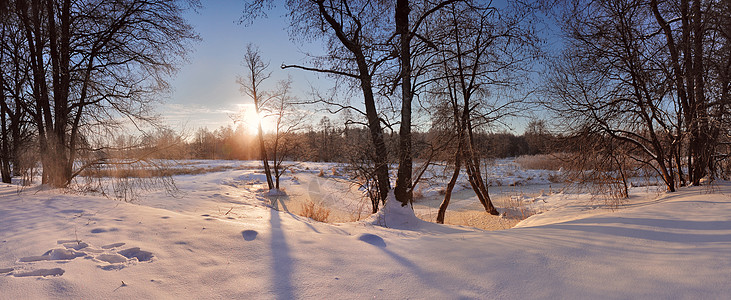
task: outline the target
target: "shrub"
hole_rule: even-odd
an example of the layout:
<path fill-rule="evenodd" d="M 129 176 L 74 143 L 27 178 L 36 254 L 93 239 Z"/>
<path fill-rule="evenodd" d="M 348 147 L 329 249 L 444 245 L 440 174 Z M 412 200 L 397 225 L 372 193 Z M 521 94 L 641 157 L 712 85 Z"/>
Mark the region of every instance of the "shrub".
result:
<path fill-rule="evenodd" d="M 566 181 L 565 176 L 564 176 L 560 174 L 555 174 L 549 174 L 547 178 L 551 183 L 561 183 Z"/>
<path fill-rule="evenodd" d="M 327 222 L 327 217 L 328 219 L 330 213 L 330 209 L 324 207 L 321 202 L 317 203 L 310 200 L 306 201 L 308 202 L 302 204 L 302 210 L 301 215 L 305 217 L 310 218 L 316 221 L 323 222 Z"/>
<path fill-rule="evenodd" d="M 417 188 L 419 189 L 413 190 L 413 199 L 417 200 L 419 199 L 423 199 L 424 197 L 423 190 L 421 188 Z"/>
<path fill-rule="evenodd" d="M 561 169 L 564 165 L 565 155 L 559 154 L 544 154 L 540 155 L 536 155 L 520 156 L 514 161 L 518 164 L 524 169 L 549 170 L 557 170 Z"/>

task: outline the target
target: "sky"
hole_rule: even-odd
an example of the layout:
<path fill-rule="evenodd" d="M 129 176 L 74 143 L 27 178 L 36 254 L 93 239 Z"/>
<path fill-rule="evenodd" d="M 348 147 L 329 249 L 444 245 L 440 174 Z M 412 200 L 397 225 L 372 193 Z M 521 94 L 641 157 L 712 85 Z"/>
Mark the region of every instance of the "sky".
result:
<path fill-rule="evenodd" d="M 191 11 L 186 14 L 187 19 L 202 39 L 193 45 L 188 56 L 188 61 L 183 64 L 179 71 L 170 81 L 172 92 L 165 100 L 159 111 L 169 126 L 186 131 L 196 130 L 203 127 L 213 130 L 221 126 L 234 125 L 230 115 L 252 107 L 252 100 L 240 92 L 236 77 L 244 71 L 242 60 L 247 43 L 252 43 L 259 47 L 263 59 L 270 62 L 269 70 L 273 75 L 265 84 L 265 88 L 272 88 L 277 81 L 292 76 L 295 94 L 309 89 L 310 82 L 317 79 L 316 75 L 296 70 L 282 70 L 278 67 L 283 63 L 302 63 L 306 57 L 300 49 L 313 46 L 290 41 L 286 27 L 288 21 L 280 7 L 268 13 L 268 17 L 255 20 L 252 25 L 246 26 L 237 23 L 245 7 L 244 1 L 216 0 L 201 1 L 204 7 L 196 12 Z"/>
<path fill-rule="evenodd" d="M 252 99 L 242 94 L 236 81 L 237 75 L 243 73 L 242 59 L 247 43 L 252 43 L 260 48 L 263 59 L 270 62 L 269 69 L 273 75 L 265 84 L 265 89 L 273 89 L 277 81 L 291 76 L 293 83 L 293 93 L 301 98 L 306 98 L 313 85 L 320 90 L 329 88 L 332 84 L 325 76 L 301 70 L 283 70 L 279 67 L 282 63 L 307 65 L 307 58 L 304 52 L 316 53 L 323 50 L 319 41 L 295 42 L 290 39 L 287 30 L 288 20 L 285 14 L 285 9 L 281 3 L 268 12 L 268 17 L 254 20 L 253 24 L 246 26 L 238 22 L 246 6 L 244 1 L 216 0 L 205 0 L 201 10 L 187 12 L 186 17 L 202 40 L 193 44 L 188 57 L 188 61 L 184 63 L 177 74 L 170 80 L 172 91 L 165 99 L 159 110 L 167 125 L 183 132 L 191 133 L 199 128 L 214 130 L 222 126 L 234 125 L 231 116 L 253 108 Z M 515 119 L 508 121 L 514 132 L 521 133 L 528 119 Z M 317 122 L 326 113 L 313 111 L 313 122 Z M 253 127 L 252 123 L 244 126 Z M 266 131 L 267 124 L 265 120 L 264 125 Z"/>

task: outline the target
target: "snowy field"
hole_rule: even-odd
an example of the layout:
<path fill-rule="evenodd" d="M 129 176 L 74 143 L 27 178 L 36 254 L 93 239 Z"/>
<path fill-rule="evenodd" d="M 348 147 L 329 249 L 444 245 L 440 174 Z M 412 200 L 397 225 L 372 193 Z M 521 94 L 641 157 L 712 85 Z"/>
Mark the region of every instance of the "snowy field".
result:
<path fill-rule="evenodd" d="M 652 187 L 632 188 L 630 200 L 620 209 L 608 209 L 592 195 L 554 192 L 546 171 L 496 169 L 492 179 L 503 181 L 493 187 L 507 191 L 505 198 L 521 203 L 515 208 L 537 214 L 517 223 L 514 229 L 486 231 L 470 227 L 434 224 L 415 218 L 410 211 L 390 205 L 374 216 L 368 216 L 370 207 L 336 164 L 300 163 L 281 179 L 287 196 L 267 196 L 262 187 L 265 182 L 255 162 L 191 161 L 186 166 L 217 168 L 217 172 L 174 176 L 179 191 L 173 196 L 161 191 L 144 192 L 130 203 L 92 195 L 29 187 L 19 193 L 18 185 L 0 185 L 0 299 L 72 298 L 77 299 L 163 299 L 167 298 L 310 299 L 449 299 L 622 298 L 725 299 L 731 291 L 731 183 L 722 182 L 710 187 L 683 188 L 677 193 L 665 194 Z M 293 214 L 302 199 L 318 200 L 332 208 L 333 223 L 321 223 Z M 415 204 L 415 213 L 425 219 L 439 195 L 439 185 L 425 185 Z M 476 201 L 462 191 L 447 214 L 473 213 Z"/>

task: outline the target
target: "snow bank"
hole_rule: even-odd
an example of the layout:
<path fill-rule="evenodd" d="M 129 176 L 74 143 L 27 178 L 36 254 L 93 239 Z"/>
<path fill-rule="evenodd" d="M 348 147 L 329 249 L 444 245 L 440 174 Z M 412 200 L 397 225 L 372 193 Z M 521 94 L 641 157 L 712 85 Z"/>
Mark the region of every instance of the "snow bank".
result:
<path fill-rule="evenodd" d="M 363 223 L 373 225 L 396 229 L 411 230 L 415 230 L 427 223 L 429 223 L 421 220 L 415 216 L 413 209 L 410 205 L 402 206 L 400 202 L 396 200 L 393 191 L 390 190 L 386 203 L 377 213 L 372 215 L 363 221 Z"/>
<path fill-rule="evenodd" d="M 288 299 L 416 298 L 443 299 L 629 299 L 646 298 L 725 299 L 731 292 L 731 192 L 731 183 L 721 183 L 713 189 L 690 188 L 671 194 L 641 193 L 635 189 L 626 207 L 615 211 L 590 206 L 568 195 L 544 198 L 555 209 L 533 217 L 530 227 L 491 232 L 429 223 L 416 219 L 410 207 L 401 207 L 391 196 L 381 213 L 362 223 L 326 224 L 269 209 L 258 196 L 259 190 L 235 180 L 244 173 L 234 171 L 188 176 L 180 182 L 181 198 L 171 198 L 162 192 L 146 194 L 135 204 L 53 190 L 17 192 L 18 186 L 0 184 L 0 298 L 147 299 L 183 298 Z"/>

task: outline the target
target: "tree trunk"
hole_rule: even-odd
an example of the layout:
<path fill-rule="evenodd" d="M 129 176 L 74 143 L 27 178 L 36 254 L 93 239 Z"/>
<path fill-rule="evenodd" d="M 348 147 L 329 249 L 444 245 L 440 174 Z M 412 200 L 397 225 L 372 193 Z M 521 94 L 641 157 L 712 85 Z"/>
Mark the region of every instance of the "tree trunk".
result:
<path fill-rule="evenodd" d="M 275 176 L 275 187 L 278 191 L 280 188 L 280 179 L 281 173 L 280 175 L 278 171 L 275 171 L 276 175 Z"/>
<path fill-rule="evenodd" d="M 259 121 L 258 126 L 258 134 L 260 146 L 260 156 L 262 160 L 264 167 L 265 174 L 267 181 L 268 189 L 270 190 L 274 188 L 274 183 L 272 179 L 272 175 L 270 167 L 268 160 L 266 149 L 263 136 L 263 132 L 261 124 L 261 121 Z M 255 103 L 257 114 L 259 113 L 258 105 L 259 104 Z"/>
<path fill-rule="evenodd" d="M 384 204 L 390 189 L 390 182 L 388 170 L 388 150 L 386 146 L 375 102 L 372 85 L 372 76 L 368 62 L 363 51 L 364 47 L 363 41 L 357 38 L 349 39 L 347 35 L 343 32 L 343 25 L 326 11 L 324 1 L 317 1 L 318 8 L 320 14 L 335 32 L 335 35 L 338 39 L 354 56 L 357 66 L 358 72 L 356 76 L 360 83 L 364 98 L 364 105 L 366 109 L 366 116 L 368 120 L 368 126 L 375 153 L 374 159 L 375 169 L 375 173 L 378 186 L 380 201 Z M 373 211 L 377 213 L 378 207 L 377 203 L 374 203 Z"/>
<path fill-rule="evenodd" d="M 0 176 L 3 183 L 11 183 L 11 179 L 10 166 L 11 159 L 10 142 L 8 133 L 7 118 L 7 113 L 8 109 L 4 97 L 0 101 L 4 101 L 0 105 L 0 120 L 2 128 L 0 146 Z"/>
<path fill-rule="evenodd" d="M 445 191 L 445 196 L 443 201 L 440 205 L 436 221 L 440 224 L 444 224 L 446 210 L 449 204 L 451 199 L 451 195 L 454 188 L 458 179 L 461 170 L 461 166 L 462 154 L 461 156 L 462 148 L 462 139 L 460 138 L 457 148 L 455 152 L 455 160 L 454 171 Z"/>
<path fill-rule="evenodd" d="M 381 127 L 375 103 L 372 87 L 372 82 L 364 56 L 360 55 L 356 55 L 356 59 L 359 67 L 361 88 L 364 96 L 364 102 L 366 110 L 366 116 L 368 120 L 368 126 L 370 135 L 374 148 L 374 154 L 375 173 L 377 181 L 379 193 L 379 199 L 383 204 L 387 198 L 390 188 L 390 181 L 388 171 L 388 151 L 385 143 L 383 131 Z M 378 211 L 377 202 L 373 208 L 374 213 Z"/>
<path fill-rule="evenodd" d="M 467 140 L 465 148 L 466 153 L 462 155 L 464 157 L 469 176 L 470 183 L 478 198 L 483 205 L 486 211 L 487 212 L 493 215 L 499 215 L 499 213 L 492 203 L 490 198 L 488 189 L 485 185 L 481 175 L 479 160 L 475 153 L 474 146 L 474 141 L 471 123 L 469 119 L 469 113 L 467 110 L 468 119 L 466 119 Z M 465 109 L 467 109 L 467 105 Z"/>
<path fill-rule="evenodd" d="M 273 155 L 274 178 L 275 182 L 275 189 L 279 190 L 280 188 L 281 167 L 282 159 L 280 156 L 279 147 L 280 140 L 279 139 L 279 131 L 277 130 L 273 147 L 272 155 Z"/>
<path fill-rule="evenodd" d="M 499 213 L 496 209 L 492 203 L 487 189 L 482 182 L 480 174 L 479 165 L 476 166 L 474 162 L 467 154 L 463 154 L 466 156 L 464 158 L 468 175 L 469 182 L 478 199 L 485 209 L 485 211 L 493 215 L 499 215 Z"/>
<path fill-rule="evenodd" d="M 703 52 L 704 47 L 703 43 L 704 31 L 701 8 L 701 0 L 694 0 L 691 8 L 693 17 L 692 21 L 693 39 L 693 73 L 689 75 L 694 77 L 695 86 L 694 95 L 696 105 L 695 109 L 696 113 L 695 117 L 696 121 L 695 131 L 693 135 L 695 142 L 690 145 L 695 148 L 695 161 L 693 167 L 694 178 L 692 184 L 698 186 L 702 178 L 706 176 L 711 154 L 708 150 L 712 149 L 708 136 L 708 116 L 706 99 L 705 94 L 705 88 Z"/>
<path fill-rule="evenodd" d="M 0 72 L 0 124 L 1 128 L 0 141 L 0 176 L 3 183 L 11 183 L 10 163 L 12 158 L 12 155 L 9 147 L 10 143 L 8 132 L 7 118 L 10 114 L 10 110 L 7 104 L 4 89 L 6 85 L 4 76 L 5 72 Z M 2 24 L 2 32 L 0 35 L 5 39 L 5 24 Z M 0 61 L 4 61 L 4 55 L 5 51 L 0 51 Z M 0 5 L 0 10 L 3 10 L 3 15 L 4 13 L 5 5 Z M 17 76 L 15 79 L 18 80 Z M 12 117 L 11 122 L 12 124 Z"/>
<path fill-rule="evenodd" d="M 400 73 L 402 99 L 401 114 L 401 121 L 399 133 L 399 164 L 394 192 L 397 201 L 401 202 L 402 207 L 411 204 L 413 199 L 412 180 L 412 170 L 413 166 L 411 132 L 411 104 L 413 97 L 413 93 L 411 83 L 411 56 L 410 49 L 411 33 L 409 27 L 409 17 L 410 9 L 408 0 L 397 0 L 396 5 L 395 12 L 396 34 L 399 35 L 399 60 L 401 68 L 401 75 Z"/>

